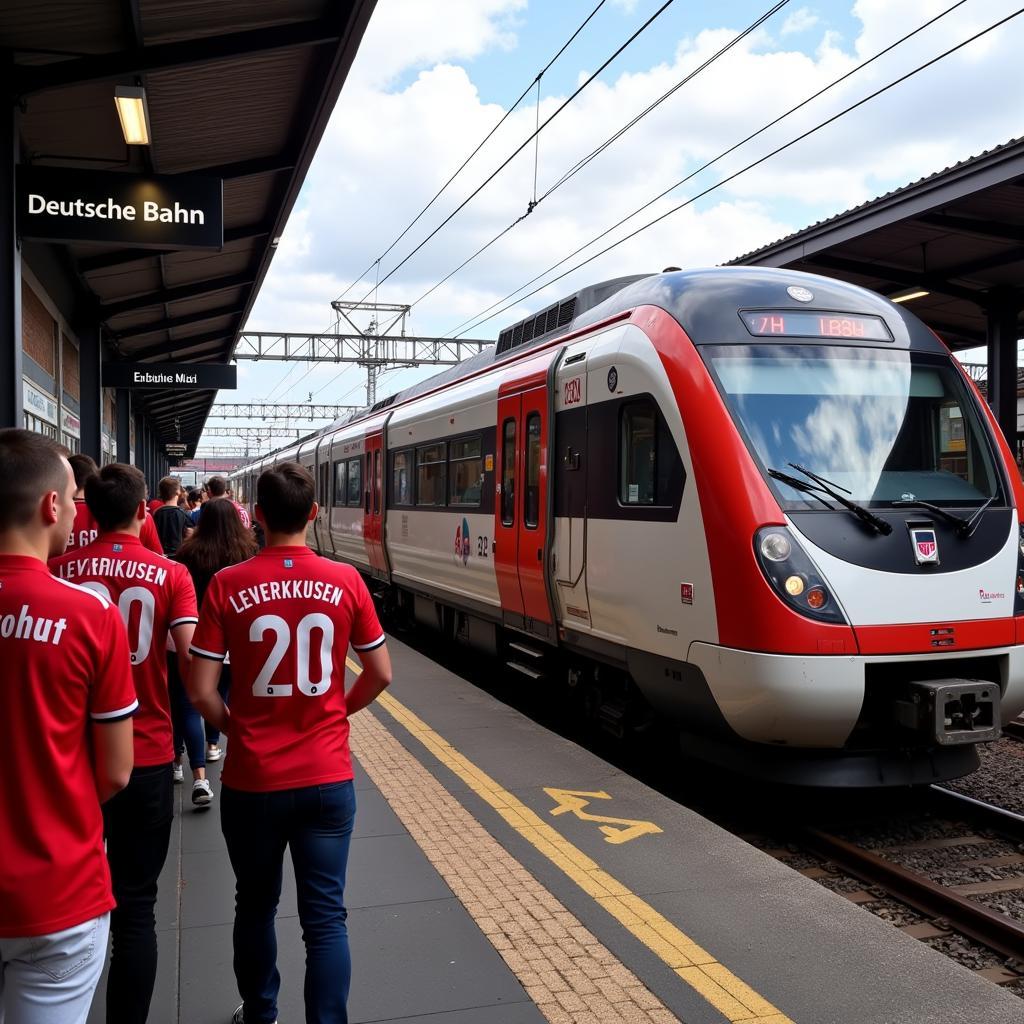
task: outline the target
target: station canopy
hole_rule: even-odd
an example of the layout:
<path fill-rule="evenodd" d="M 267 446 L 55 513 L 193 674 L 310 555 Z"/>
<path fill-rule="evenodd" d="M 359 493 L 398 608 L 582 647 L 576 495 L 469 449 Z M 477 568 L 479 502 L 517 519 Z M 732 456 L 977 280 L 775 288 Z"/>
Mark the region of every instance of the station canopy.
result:
<path fill-rule="evenodd" d="M 171 175 L 188 173 L 223 178 L 224 245 L 221 251 L 159 251 L 75 243 L 56 246 L 24 242 L 24 255 L 30 267 L 59 264 L 74 291 L 67 304 L 102 326 L 108 358 L 135 361 L 227 362 L 270 264 L 272 255 L 359 45 L 376 0 L 52 0 L 7 0 L 0 8 L 0 40 L 13 57 L 14 92 L 20 99 L 21 160 L 33 165 Z M 144 391 L 135 397 L 162 442 L 182 441 L 193 451 L 214 398 L 214 391 Z M 126 146 L 113 105 L 116 85 L 144 86 L 150 118 L 150 146 Z"/>

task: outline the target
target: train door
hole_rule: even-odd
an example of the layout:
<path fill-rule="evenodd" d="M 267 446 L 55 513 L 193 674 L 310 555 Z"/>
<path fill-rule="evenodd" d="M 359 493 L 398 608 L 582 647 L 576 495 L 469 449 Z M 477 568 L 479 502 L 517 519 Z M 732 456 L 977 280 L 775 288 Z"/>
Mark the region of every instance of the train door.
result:
<path fill-rule="evenodd" d="M 547 577 L 550 519 L 549 443 L 550 423 L 548 372 L 553 353 L 526 364 L 517 380 L 503 385 L 499 392 L 498 411 L 498 471 L 501 488 L 495 510 L 495 566 L 506 623 L 554 640 L 554 629 Z"/>
<path fill-rule="evenodd" d="M 315 474 L 318 511 L 313 525 L 317 550 L 324 555 L 333 554 L 334 550 L 330 528 L 330 522 L 332 475 L 330 457 L 330 438 L 325 437 L 316 446 L 316 467 Z"/>
<path fill-rule="evenodd" d="M 385 511 L 384 472 L 383 468 L 384 458 L 383 432 L 379 430 L 375 433 L 367 436 L 365 442 L 365 470 L 366 476 L 364 506 L 364 540 L 368 560 L 374 575 L 384 577 L 388 575 L 383 536 Z"/>

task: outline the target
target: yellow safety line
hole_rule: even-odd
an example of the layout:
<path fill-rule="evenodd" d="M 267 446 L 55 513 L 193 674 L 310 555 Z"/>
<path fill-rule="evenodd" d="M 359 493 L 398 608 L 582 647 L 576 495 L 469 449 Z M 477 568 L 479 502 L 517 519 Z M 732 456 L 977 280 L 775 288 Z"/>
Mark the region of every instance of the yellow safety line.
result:
<path fill-rule="evenodd" d="M 566 839 L 558 831 L 460 753 L 403 704 L 386 692 L 376 700 L 438 759 L 496 811 L 514 829 L 674 971 L 676 975 L 734 1024 L 794 1024 L 787 1017 L 642 899 L 637 896 Z M 347 666 L 358 675 L 360 666 L 347 657 Z"/>

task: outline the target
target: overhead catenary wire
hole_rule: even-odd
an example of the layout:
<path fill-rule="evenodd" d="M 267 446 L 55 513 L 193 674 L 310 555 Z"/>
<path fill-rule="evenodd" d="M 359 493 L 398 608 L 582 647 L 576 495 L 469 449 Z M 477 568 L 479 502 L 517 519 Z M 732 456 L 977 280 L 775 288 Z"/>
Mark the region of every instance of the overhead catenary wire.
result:
<path fill-rule="evenodd" d="M 686 75 L 647 107 L 619 129 L 603 143 L 566 172 L 538 198 L 537 193 L 537 165 L 535 156 L 533 197 L 525 213 L 513 221 L 480 247 L 455 268 L 420 295 L 411 305 L 417 305 L 481 255 L 535 211 L 541 202 L 566 183 L 587 164 L 621 137 L 672 95 L 719 59 L 752 32 L 788 4 L 791 0 L 780 0 L 690 73 Z"/>
<path fill-rule="evenodd" d="M 338 297 L 335 301 L 340 301 L 361 280 L 383 260 L 427 212 L 456 179 L 517 108 L 536 85 L 539 89 L 540 80 L 543 76 L 563 54 L 608 0 L 600 0 L 597 4 L 528 85 L 449 178 L 369 267 L 360 274 Z"/>
<path fill-rule="evenodd" d="M 1005 23 L 1024 11 L 1020 9 L 899 78 L 705 190 L 567 271 L 526 294 L 518 294 L 584 251 L 693 178 L 831 89 L 964 4 L 968 0 L 958 0 L 954 4 L 876 53 L 730 147 L 724 150 L 637 208 L 593 238 L 477 314 L 445 332 L 442 337 L 459 337 L 468 330 L 473 330 L 564 277 L 681 209 L 687 206 L 812 134 L 853 110 Z M 496 309 L 516 296 L 515 301 Z"/>

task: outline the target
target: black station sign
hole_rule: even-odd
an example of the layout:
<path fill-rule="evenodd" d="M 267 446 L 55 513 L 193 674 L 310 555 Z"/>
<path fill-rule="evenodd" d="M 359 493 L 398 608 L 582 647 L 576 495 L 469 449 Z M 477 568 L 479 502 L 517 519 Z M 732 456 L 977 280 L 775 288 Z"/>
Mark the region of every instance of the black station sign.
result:
<path fill-rule="evenodd" d="M 22 238 L 48 241 L 113 243 L 121 246 L 164 249 L 219 248 L 223 247 L 223 189 L 221 179 L 195 176 L 144 176 L 111 172 L 19 165 L 17 169 L 17 227 Z"/>
<path fill-rule="evenodd" d="M 181 390 L 231 390 L 237 388 L 237 369 L 236 365 L 212 364 L 148 363 L 105 362 L 102 367 L 102 386 L 111 388 Z"/>

